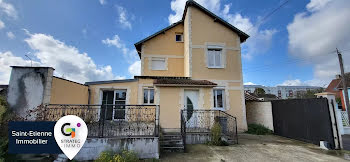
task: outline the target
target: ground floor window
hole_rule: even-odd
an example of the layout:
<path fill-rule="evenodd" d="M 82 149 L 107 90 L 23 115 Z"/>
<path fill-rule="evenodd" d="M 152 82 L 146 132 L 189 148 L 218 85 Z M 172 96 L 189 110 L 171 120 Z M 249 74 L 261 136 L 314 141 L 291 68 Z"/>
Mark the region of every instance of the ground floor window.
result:
<path fill-rule="evenodd" d="M 101 118 L 103 118 L 106 120 L 116 120 L 125 119 L 125 112 L 126 96 L 127 90 L 105 90 L 103 92 L 101 112 Z"/>
<path fill-rule="evenodd" d="M 224 107 L 224 97 L 225 99 L 224 94 L 225 96 L 224 92 L 224 89 L 214 89 L 213 92 L 214 104 L 214 108 L 219 108 L 223 109 Z"/>
<path fill-rule="evenodd" d="M 147 104 L 154 104 L 154 89 L 152 88 L 145 88 L 144 91 L 144 102 L 142 103 Z"/>

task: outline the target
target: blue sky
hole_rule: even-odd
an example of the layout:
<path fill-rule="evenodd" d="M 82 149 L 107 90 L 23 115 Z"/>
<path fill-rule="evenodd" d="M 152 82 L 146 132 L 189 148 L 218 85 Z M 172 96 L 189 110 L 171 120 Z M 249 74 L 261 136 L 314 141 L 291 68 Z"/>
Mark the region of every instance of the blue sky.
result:
<path fill-rule="evenodd" d="M 52 66 L 56 69 L 55 75 L 80 82 L 98 80 L 131 78 L 139 73 L 139 60 L 135 50 L 133 44 L 142 39 L 165 27 L 179 18 L 183 10 L 185 0 L 120 0 L 116 1 L 112 0 L 62 0 L 58 1 L 48 0 L 33 0 L 29 1 L 17 0 L 0 0 L 0 84 L 7 84 L 10 73 L 9 65 L 30 65 L 30 61 L 25 56 L 26 54 L 33 59 L 33 65 Z M 337 47 L 344 52 L 344 60 L 348 71 L 347 61 L 350 61 L 346 50 L 350 48 L 350 31 L 343 22 L 349 22 L 350 12 L 350 5 L 344 0 L 291 0 L 266 20 L 260 21 L 263 17 L 284 2 L 284 0 L 271 0 L 267 1 L 255 0 L 198 0 L 199 3 L 237 27 L 251 35 L 247 42 L 243 44 L 242 56 L 244 83 L 272 86 L 281 84 L 286 85 L 315 85 L 324 86 L 339 72 L 335 53 L 327 55 Z M 338 31 L 338 34 L 334 34 L 330 31 Z"/>

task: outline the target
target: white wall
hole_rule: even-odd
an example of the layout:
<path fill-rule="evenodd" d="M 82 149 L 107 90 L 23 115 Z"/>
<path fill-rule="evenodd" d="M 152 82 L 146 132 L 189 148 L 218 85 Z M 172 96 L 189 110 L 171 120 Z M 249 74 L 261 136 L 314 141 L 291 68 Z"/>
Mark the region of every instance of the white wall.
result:
<path fill-rule="evenodd" d="M 274 131 L 273 124 L 272 106 L 271 102 L 246 102 L 247 124 L 259 124 L 263 125 L 268 128 Z"/>

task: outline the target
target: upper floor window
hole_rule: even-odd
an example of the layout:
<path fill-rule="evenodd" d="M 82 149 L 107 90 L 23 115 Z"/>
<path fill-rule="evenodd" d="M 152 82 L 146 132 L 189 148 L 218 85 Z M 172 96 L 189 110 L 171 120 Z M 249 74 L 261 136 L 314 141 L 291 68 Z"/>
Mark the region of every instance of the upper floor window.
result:
<path fill-rule="evenodd" d="M 176 32 L 175 37 L 176 42 L 183 42 L 183 34 L 181 33 L 177 33 Z"/>
<path fill-rule="evenodd" d="M 225 67 L 223 65 L 223 57 L 222 59 L 223 55 L 222 48 L 220 47 L 211 47 L 209 46 L 207 50 L 207 58 L 208 68 L 221 68 Z"/>
<path fill-rule="evenodd" d="M 152 70 L 166 70 L 166 59 L 164 58 L 152 58 L 151 62 L 151 66 Z"/>
<path fill-rule="evenodd" d="M 152 88 L 145 88 L 144 91 L 144 102 L 142 103 L 147 104 L 153 104 L 154 102 L 154 89 Z"/>
<path fill-rule="evenodd" d="M 214 100 L 214 108 L 224 108 L 224 89 L 215 89 L 213 90 L 214 96 L 213 94 Z"/>
<path fill-rule="evenodd" d="M 289 97 L 293 97 L 293 91 L 291 90 L 289 90 Z"/>

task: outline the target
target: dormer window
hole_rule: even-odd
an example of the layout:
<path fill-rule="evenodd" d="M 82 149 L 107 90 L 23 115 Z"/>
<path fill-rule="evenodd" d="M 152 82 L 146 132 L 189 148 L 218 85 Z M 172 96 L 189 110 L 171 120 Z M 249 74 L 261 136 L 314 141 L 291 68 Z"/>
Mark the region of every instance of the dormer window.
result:
<path fill-rule="evenodd" d="M 176 42 L 183 42 L 183 34 L 181 33 L 177 33 L 176 32 L 175 37 Z"/>
<path fill-rule="evenodd" d="M 208 68 L 224 68 L 223 61 L 223 56 L 222 47 L 216 46 L 208 46 L 207 53 L 207 63 Z"/>

